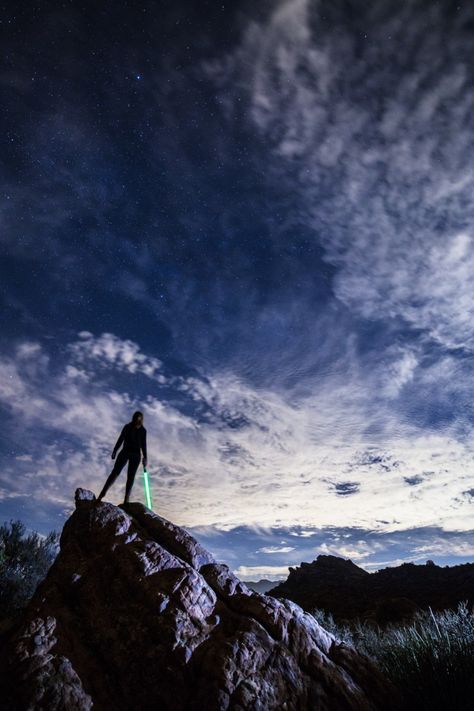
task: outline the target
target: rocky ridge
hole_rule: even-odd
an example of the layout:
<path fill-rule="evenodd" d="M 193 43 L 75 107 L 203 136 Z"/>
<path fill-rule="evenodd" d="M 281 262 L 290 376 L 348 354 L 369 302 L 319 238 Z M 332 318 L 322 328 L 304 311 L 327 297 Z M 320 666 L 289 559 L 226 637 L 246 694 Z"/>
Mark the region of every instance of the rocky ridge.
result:
<path fill-rule="evenodd" d="M 290 568 L 288 579 L 266 592 L 270 596 L 289 598 L 308 611 L 318 608 L 331 613 L 336 621 L 342 622 L 356 618 L 381 624 L 410 621 L 416 611 L 431 608 L 432 610 L 455 609 L 460 601 L 466 601 L 470 607 L 474 604 L 474 563 L 467 563 L 455 566 L 440 567 L 431 561 L 424 564 L 405 563 L 399 566 L 389 567 L 370 573 L 354 564 L 351 560 L 331 555 L 320 555 L 313 562 Z"/>

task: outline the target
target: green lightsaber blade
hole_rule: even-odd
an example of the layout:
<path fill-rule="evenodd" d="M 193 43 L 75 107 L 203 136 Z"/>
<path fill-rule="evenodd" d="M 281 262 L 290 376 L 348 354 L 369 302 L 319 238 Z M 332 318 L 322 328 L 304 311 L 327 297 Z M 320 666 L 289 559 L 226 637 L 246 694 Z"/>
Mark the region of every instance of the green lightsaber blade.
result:
<path fill-rule="evenodd" d="M 144 483 L 145 495 L 146 503 L 147 507 L 151 510 L 152 508 L 152 504 L 151 493 L 150 489 L 149 476 L 147 471 L 144 467 L 143 473 Z"/>

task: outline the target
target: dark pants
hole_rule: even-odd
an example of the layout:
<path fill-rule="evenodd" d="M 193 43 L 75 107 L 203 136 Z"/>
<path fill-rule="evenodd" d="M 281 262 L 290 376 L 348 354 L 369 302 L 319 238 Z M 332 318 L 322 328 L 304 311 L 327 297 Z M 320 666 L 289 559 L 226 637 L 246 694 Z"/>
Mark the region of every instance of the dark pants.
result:
<path fill-rule="evenodd" d="M 124 501 L 128 501 L 133 484 L 136 472 L 140 462 L 140 453 L 130 452 L 125 451 L 122 449 L 118 454 L 113 469 L 109 475 L 103 488 L 99 496 L 99 499 L 103 497 L 109 488 L 117 478 L 128 460 L 128 465 L 126 487 Z"/>

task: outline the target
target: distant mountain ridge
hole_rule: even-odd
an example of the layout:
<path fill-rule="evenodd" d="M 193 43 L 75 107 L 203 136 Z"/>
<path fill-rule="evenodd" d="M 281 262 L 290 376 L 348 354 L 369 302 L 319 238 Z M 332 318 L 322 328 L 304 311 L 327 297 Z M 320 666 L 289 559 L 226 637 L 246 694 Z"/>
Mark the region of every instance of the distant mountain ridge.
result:
<path fill-rule="evenodd" d="M 439 610 L 450 608 L 455 609 L 460 601 L 466 601 L 470 607 L 474 602 L 474 563 L 465 563 L 450 567 L 441 567 L 428 560 L 426 564 L 404 563 L 400 566 L 388 567 L 371 574 L 348 559 L 331 555 L 320 555 L 311 563 L 302 562 L 299 567 L 290 567 L 288 579 L 271 589 L 266 594 L 276 597 L 290 599 L 308 611 L 318 608 L 330 612 L 337 621 L 357 618 L 382 624 L 410 619 L 416 610 L 426 609 Z"/>
<path fill-rule="evenodd" d="M 244 581 L 248 588 L 256 592 L 265 593 L 269 590 L 275 587 L 275 583 L 278 581 L 265 579 L 261 579 L 257 581 Z"/>

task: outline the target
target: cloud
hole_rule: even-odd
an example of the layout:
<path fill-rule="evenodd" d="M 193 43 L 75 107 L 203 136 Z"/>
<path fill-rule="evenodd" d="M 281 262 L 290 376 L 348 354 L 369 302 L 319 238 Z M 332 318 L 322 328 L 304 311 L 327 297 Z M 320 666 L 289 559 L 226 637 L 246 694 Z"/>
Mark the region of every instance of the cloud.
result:
<path fill-rule="evenodd" d="M 268 579 L 276 581 L 286 579 L 288 575 L 288 566 L 272 566 L 268 565 L 264 566 L 247 566 L 241 565 L 233 571 L 240 579 L 250 581 L 257 581 L 260 579 Z"/>
<path fill-rule="evenodd" d="M 291 530 L 290 535 L 297 537 L 305 538 L 309 538 L 316 534 L 314 530 L 303 530 L 301 531 L 292 531 Z"/>
<path fill-rule="evenodd" d="M 415 371 L 419 363 L 419 350 L 412 347 L 405 347 L 398 344 L 394 346 L 390 346 L 384 351 L 385 373 L 385 378 L 382 384 L 383 391 L 386 397 L 391 399 L 398 397 L 405 386 L 413 381 L 415 375 Z"/>
<path fill-rule="evenodd" d="M 470 487 L 469 474 L 473 451 L 470 441 L 458 441 L 447 427 L 443 432 L 431 433 L 401 422 L 382 402 L 373 401 L 354 364 L 343 374 L 332 372 L 317 381 L 317 388 L 291 401 L 283 393 L 252 386 L 227 369 L 210 371 L 191 377 L 174 374 L 162 365 L 159 372 L 176 385 L 174 390 L 155 381 L 156 369 L 143 370 L 143 364 L 153 363 L 153 356 L 143 353 L 137 343 L 108 334 L 80 335 L 63 349 L 64 360 L 53 359 L 44 343 L 40 348 L 18 344 L 17 351 L 0 359 L 0 406 L 14 414 L 16 426 L 9 435 L 17 450 L 14 468 L 8 456 L 3 455 L 0 486 L 26 496 L 32 492 L 44 507 L 52 503 L 65 512 L 69 511 L 76 485 L 99 490 L 111 467 L 110 452 L 122 426 L 137 407 L 143 410 L 149 435 L 148 454 L 154 500 L 163 514 L 180 524 L 191 526 L 215 526 L 227 532 L 239 525 L 253 526 L 263 536 L 270 526 L 291 526 L 293 540 L 310 540 L 316 524 L 320 527 L 354 525 L 381 531 L 398 531 L 418 525 L 438 524 L 457 530 L 470 530 L 472 517 L 470 499 L 462 494 Z M 367 441 L 366 428 L 372 420 L 379 424 L 378 434 L 369 436 L 379 444 L 360 446 Z M 283 553 L 280 539 L 253 548 L 274 548 Z M 407 487 L 405 479 L 424 476 L 416 487 Z M 119 502 L 120 484 L 110 491 L 111 500 Z M 125 370 L 128 379 L 124 390 L 117 387 Z M 88 377 L 76 376 L 79 359 Z M 104 381 L 104 363 L 110 371 L 110 381 Z M 141 490 L 139 476 L 134 490 L 139 498 Z M 152 395 L 148 383 L 157 388 Z M 349 490 L 355 495 L 340 495 Z"/>
<path fill-rule="evenodd" d="M 269 554 L 273 554 L 288 553 L 295 550 L 295 548 L 290 546 L 284 546 L 280 547 L 274 546 L 264 546 L 266 547 L 259 548 L 257 552 Z"/>
<path fill-rule="evenodd" d="M 154 357 L 148 357 L 143 354 L 137 344 L 128 339 L 121 339 L 110 333 L 104 333 L 96 339 L 92 333 L 82 330 L 78 335 L 80 340 L 68 345 L 68 349 L 72 355 L 74 361 L 81 364 L 93 362 L 95 366 L 100 365 L 126 371 L 133 374 L 142 373 L 148 377 L 156 377 L 159 382 L 167 382 L 163 375 L 155 375 L 162 366 L 162 361 Z M 68 371 L 75 375 L 80 372 Z"/>
<path fill-rule="evenodd" d="M 474 542 L 471 540 L 464 540 L 460 538 L 452 540 L 446 540 L 441 538 L 431 541 L 427 544 L 415 547 L 411 557 L 420 559 L 429 556 L 446 556 L 462 558 L 472 558 L 474 554 Z"/>
<path fill-rule="evenodd" d="M 442 5 L 429 7 L 386 1 L 376 6 L 358 6 L 349 23 L 347 8 L 306 0 L 288 0 L 277 3 L 261 21 L 248 20 L 240 46 L 223 60 L 206 63 L 205 70 L 231 104 L 229 89 L 233 84 L 246 91 L 248 118 L 273 159 L 269 164 L 269 180 L 286 181 L 294 196 L 294 212 L 313 231 L 314 239 L 324 246 L 326 260 L 338 269 L 332 284 L 335 296 L 351 310 L 366 319 L 400 322 L 447 348 L 474 349 L 474 298 L 469 280 L 474 268 L 474 211 L 470 197 L 474 187 L 472 159 L 474 144 L 470 123 L 474 101 L 467 88 L 473 79 L 470 59 L 472 8 L 460 6 L 450 24 L 446 22 Z M 416 351 L 402 355 L 387 393 L 394 395 L 410 380 L 417 363 Z"/>

